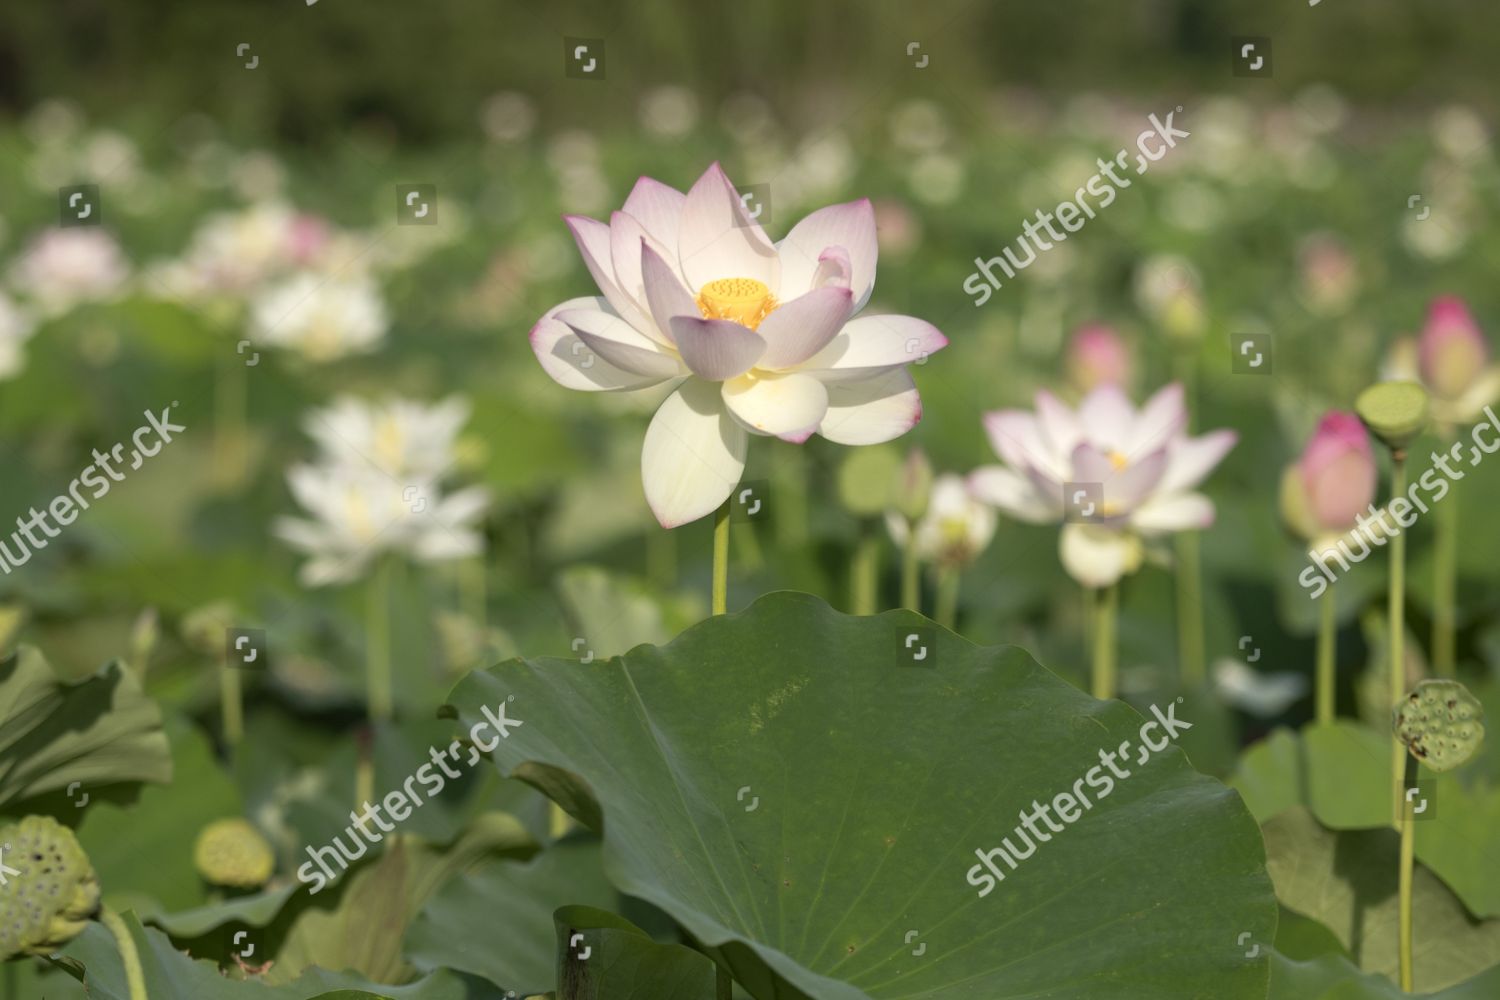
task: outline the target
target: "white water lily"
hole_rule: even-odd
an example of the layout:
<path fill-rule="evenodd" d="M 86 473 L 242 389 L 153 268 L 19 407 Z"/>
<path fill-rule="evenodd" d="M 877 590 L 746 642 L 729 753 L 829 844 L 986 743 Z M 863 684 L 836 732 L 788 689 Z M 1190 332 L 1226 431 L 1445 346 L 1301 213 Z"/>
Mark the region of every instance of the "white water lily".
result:
<path fill-rule="evenodd" d="M 1277 717 L 1293 704 L 1306 695 L 1309 685 L 1306 676 L 1291 672 L 1259 672 L 1232 658 L 1223 658 L 1215 662 L 1213 669 L 1214 686 L 1221 700 L 1243 711 L 1261 718 Z"/>
<path fill-rule="evenodd" d="M 98 227 L 48 229 L 35 238 L 11 270 L 11 284 L 46 317 L 58 316 L 83 303 L 113 300 L 123 292 L 129 273 L 129 268 L 117 242 L 110 234 Z"/>
<path fill-rule="evenodd" d="M 974 495 L 1029 523 L 1057 523 L 1071 510 L 1076 518 L 1063 526 L 1060 548 L 1063 564 L 1074 578 L 1088 587 L 1107 587 L 1140 566 L 1144 539 L 1210 526 L 1216 514 L 1211 500 L 1194 490 L 1238 440 L 1234 431 L 1220 430 L 1196 438 L 1186 435 L 1187 416 L 1180 383 L 1165 386 L 1137 411 L 1120 388 L 1108 384 L 1091 391 L 1075 412 L 1045 390 L 1036 395 L 1036 413 L 1009 409 L 985 415 L 988 438 L 1006 464 L 979 468 L 969 476 Z"/>
<path fill-rule="evenodd" d="M 396 553 L 422 563 L 474 556 L 484 549 L 479 523 L 489 502 L 488 492 L 475 486 L 448 493 L 441 479 L 455 461 L 455 439 L 468 415 L 467 403 L 455 398 L 433 405 L 398 399 L 376 404 L 345 396 L 328 409 L 312 413 L 305 425 L 320 448 L 316 462 L 292 467 L 287 478 L 294 497 L 310 516 L 302 518 L 283 517 L 276 522 L 275 534 L 312 558 L 301 568 L 301 580 L 310 587 L 358 579 L 381 553 Z"/>
<path fill-rule="evenodd" d="M 961 566 L 972 562 L 990 544 L 996 529 L 997 517 L 993 508 L 975 497 L 962 476 L 944 473 L 934 481 L 926 512 L 915 524 L 916 552 L 921 561 L 944 566 Z M 887 528 L 898 548 L 904 548 L 908 537 L 908 520 L 894 510 L 886 513 Z"/>
<path fill-rule="evenodd" d="M 567 388 L 589 391 L 630 390 L 683 379 L 657 412 L 646 432 L 641 473 L 647 501 L 661 525 L 671 528 L 710 514 L 731 494 L 743 470 L 750 433 L 801 443 L 815 433 L 845 445 L 886 442 L 906 432 L 921 418 L 920 398 L 906 367 L 947 345 L 940 331 L 920 319 L 891 315 L 858 316 L 874 286 L 877 254 L 874 214 L 868 199 L 817 210 L 797 224 L 778 245 L 771 242 L 716 163 L 685 194 L 644 176 L 608 224 L 578 216 L 567 220 L 587 266 L 604 296 L 572 299 L 549 310 L 529 334 L 534 351 L 547 374 Z"/>
<path fill-rule="evenodd" d="M 302 272 L 272 287 L 257 297 L 252 306 L 250 334 L 260 344 L 294 350 L 311 362 L 325 362 L 373 350 L 382 342 L 388 327 L 387 311 L 374 282 L 365 277 L 341 278 Z"/>

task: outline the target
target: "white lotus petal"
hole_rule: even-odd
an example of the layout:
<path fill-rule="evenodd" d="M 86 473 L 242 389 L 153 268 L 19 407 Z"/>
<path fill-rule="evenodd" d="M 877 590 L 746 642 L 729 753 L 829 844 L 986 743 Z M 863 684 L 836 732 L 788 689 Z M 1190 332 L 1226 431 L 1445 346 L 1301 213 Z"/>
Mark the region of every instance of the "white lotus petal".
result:
<path fill-rule="evenodd" d="M 761 281 L 776 295 L 780 286 L 780 263 L 774 247 L 758 224 L 750 219 L 738 194 L 716 162 L 700 178 L 688 193 L 681 215 L 677 247 L 682 272 L 691 290 L 697 290 L 712 281 L 723 278 L 748 278 Z"/>
<path fill-rule="evenodd" d="M 1220 430 L 1195 438 L 1179 438 L 1173 441 L 1168 449 L 1169 464 L 1158 488 L 1160 492 L 1167 494 L 1193 489 L 1215 468 L 1237 441 L 1237 433 L 1231 430 Z"/>
<path fill-rule="evenodd" d="M 670 528 L 699 519 L 713 512 L 731 494 L 742 473 L 748 445 L 748 433 L 726 412 L 717 384 L 690 378 L 664 402 L 652 420 L 646 434 L 642 454 L 642 480 L 647 502 L 662 527 Z"/>
<path fill-rule="evenodd" d="M 610 226 L 585 216 L 565 216 L 564 220 L 571 231 L 586 266 L 604 296 L 618 315 L 633 326 L 644 328 L 650 324 L 642 306 L 623 290 L 616 278 L 612 255 Z"/>
<path fill-rule="evenodd" d="M 914 317 L 890 314 L 859 316 L 845 324 L 842 330 L 821 350 L 800 365 L 800 370 L 816 374 L 825 382 L 863 379 L 899 366 L 923 362 L 929 356 L 947 345 L 947 338 L 932 325 Z"/>
<path fill-rule="evenodd" d="M 556 318 L 570 327 L 583 342 L 600 357 L 617 367 L 636 374 L 664 379 L 687 373 L 677 356 L 617 316 L 596 310 L 583 309 L 559 311 Z"/>
<path fill-rule="evenodd" d="M 870 296 L 875 280 L 878 252 L 874 211 L 868 198 L 857 201 L 826 207 L 813 212 L 795 225 L 778 247 L 781 256 L 784 287 L 790 295 L 799 295 L 813 288 L 825 251 L 832 247 L 842 248 L 847 257 L 850 269 L 849 286 L 855 297 L 855 312 L 864 307 Z"/>
<path fill-rule="evenodd" d="M 659 383 L 663 377 L 641 374 L 612 364 L 579 338 L 572 328 L 553 317 L 560 311 L 575 311 L 590 307 L 603 311 L 608 308 L 606 300 L 592 297 L 569 300 L 553 310 L 533 327 L 530 333 L 531 346 L 544 371 L 557 382 L 567 388 L 584 391 L 615 391 L 639 389 Z"/>
<path fill-rule="evenodd" d="M 1057 493 L 1042 494 L 1030 480 L 1003 466 L 993 465 L 980 467 L 972 472 L 968 479 L 970 489 L 978 498 L 999 508 L 1017 519 L 1030 523 L 1039 524 L 1053 523 L 1061 519 L 1062 509 Z"/>
<path fill-rule="evenodd" d="M 1092 588 L 1109 587 L 1140 567 L 1142 556 L 1140 542 L 1129 534 L 1090 524 L 1068 523 L 1063 526 L 1059 544 L 1061 561 L 1071 577 L 1084 586 Z"/>
<path fill-rule="evenodd" d="M 850 313 L 853 294 L 846 288 L 828 287 L 813 290 L 778 307 L 760 323 L 757 332 L 767 343 L 767 350 L 758 363 L 762 368 L 785 369 L 797 367 L 819 352 L 841 331 Z"/>
<path fill-rule="evenodd" d="M 697 317 L 701 315 L 696 301 L 667 262 L 650 243 L 642 245 L 642 269 L 645 297 L 655 323 L 668 338 L 676 338 L 671 329 L 671 320 L 678 316 Z"/>
<path fill-rule="evenodd" d="M 864 445 L 882 443 L 900 437 L 920 421 L 922 413 L 921 401 L 911 375 L 902 367 L 857 382 L 827 382 L 828 410 L 817 432 L 828 440 L 845 445 Z"/>
<path fill-rule="evenodd" d="M 1111 383 L 1095 388 L 1083 401 L 1079 411 L 1079 419 L 1084 439 L 1107 451 L 1123 452 L 1130 441 L 1135 421 L 1135 412 L 1123 390 Z"/>
<path fill-rule="evenodd" d="M 1129 436 L 1121 450 L 1133 460 L 1141 454 L 1161 448 L 1170 441 L 1183 435 L 1187 429 L 1188 417 L 1184 402 L 1184 392 L 1182 384 L 1174 382 L 1163 387 L 1146 402 L 1134 419 Z"/>
<path fill-rule="evenodd" d="M 637 182 L 624 203 L 623 210 L 639 221 L 649 235 L 664 248 L 664 256 L 675 268 L 678 257 L 677 244 L 681 215 L 686 198 L 682 192 L 644 175 Z"/>
<path fill-rule="evenodd" d="M 678 316 L 671 319 L 671 330 L 684 362 L 693 373 L 712 381 L 723 381 L 742 374 L 754 366 L 766 349 L 765 341 L 754 332 L 733 321 Z"/>
<path fill-rule="evenodd" d="M 1197 493 L 1181 493 L 1155 497 L 1136 509 L 1130 518 L 1131 525 L 1144 534 L 1161 534 L 1209 527 L 1215 519 L 1215 509 L 1209 498 Z"/>
<path fill-rule="evenodd" d="M 799 373 L 787 373 L 758 376 L 744 376 L 724 382 L 722 390 L 724 400 L 730 412 L 752 432 L 776 436 L 798 443 L 805 441 L 816 430 L 828 411 L 829 394 L 823 383 L 810 375 Z"/>

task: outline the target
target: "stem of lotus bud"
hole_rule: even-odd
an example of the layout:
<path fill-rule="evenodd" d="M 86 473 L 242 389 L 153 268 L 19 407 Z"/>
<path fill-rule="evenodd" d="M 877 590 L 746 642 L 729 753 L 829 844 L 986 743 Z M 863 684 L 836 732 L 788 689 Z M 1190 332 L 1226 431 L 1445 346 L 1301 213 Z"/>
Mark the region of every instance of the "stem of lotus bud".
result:
<path fill-rule="evenodd" d="M 382 557 L 378 561 L 367 589 L 367 706 L 370 718 L 375 721 L 387 721 L 393 716 L 393 686 L 390 647 L 390 598 L 392 563 L 390 559 Z"/>
<path fill-rule="evenodd" d="M 101 911 L 100 920 L 114 937 L 120 954 L 127 982 L 129 1000 L 149 1000 L 138 950 L 129 929 L 118 915 L 112 910 L 106 908 Z"/>
<path fill-rule="evenodd" d="M 460 596 L 460 609 L 479 626 L 482 635 L 487 628 L 487 571 L 483 552 L 476 556 L 460 561 L 457 567 Z"/>
<path fill-rule="evenodd" d="M 920 563 L 917 550 L 917 526 L 914 520 L 908 519 L 906 540 L 904 545 L 901 582 L 901 600 L 902 606 L 914 612 L 920 613 L 920 582 L 919 571 Z"/>
<path fill-rule="evenodd" d="M 227 353 L 216 368 L 214 403 L 215 415 L 215 440 L 213 470 L 213 478 L 219 485 L 231 485 L 241 480 L 245 470 L 246 448 L 247 371 L 241 355 Z"/>
<path fill-rule="evenodd" d="M 1185 684 L 1192 687 L 1201 686 L 1205 677 L 1205 647 L 1202 602 L 1202 582 L 1199 533 L 1195 531 L 1183 531 L 1175 536 L 1176 562 L 1176 586 L 1180 675 Z"/>
<path fill-rule="evenodd" d="M 878 603 L 878 586 L 881 540 L 870 522 L 866 521 L 861 527 L 861 535 L 856 547 L 851 566 L 851 613 L 861 617 L 876 614 Z"/>
<path fill-rule="evenodd" d="M 1389 694 L 1392 707 L 1399 706 L 1405 696 L 1404 611 L 1405 532 L 1398 532 L 1391 537 L 1390 552 L 1388 602 L 1389 637 L 1387 651 L 1389 662 Z M 1393 738 L 1392 761 L 1393 817 L 1397 826 L 1401 823 L 1404 794 L 1403 776 L 1407 757 L 1406 749 L 1400 740 Z M 1407 488 L 1406 451 L 1393 449 L 1392 498 L 1404 496 Z"/>
<path fill-rule="evenodd" d="M 1455 620 L 1456 568 L 1459 522 L 1458 500 L 1450 498 L 1447 503 L 1440 505 L 1435 514 L 1434 549 L 1433 620 L 1432 646 L 1434 671 L 1438 676 L 1455 677 Z"/>
<path fill-rule="evenodd" d="M 935 620 L 944 627 L 950 630 L 955 630 L 957 608 L 960 584 L 960 571 L 958 565 L 944 565 L 938 571 L 935 611 Z"/>
<path fill-rule="evenodd" d="M 1094 592 L 1095 602 L 1091 688 L 1094 697 L 1101 700 L 1111 699 L 1116 695 L 1117 631 L 1119 584 L 1115 583 Z"/>
<path fill-rule="evenodd" d="M 712 614 L 719 615 L 727 612 L 728 561 L 729 555 L 730 502 L 727 498 L 715 514 L 713 544 L 713 560 L 711 594 L 711 602 Z"/>
<path fill-rule="evenodd" d="M 1335 717 L 1335 663 L 1337 627 L 1335 589 L 1331 583 L 1321 598 L 1320 621 L 1317 645 L 1316 678 L 1316 721 L 1320 724 L 1331 724 Z"/>
<path fill-rule="evenodd" d="M 1399 901 L 1399 969 L 1402 990 L 1408 993 L 1413 991 L 1413 932 L 1412 891 L 1414 851 L 1414 803 L 1404 791 L 1416 784 L 1417 761 L 1409 755 L 1405 755 L 1405 768 L 1401 801 L 1401 833 L 1398 883 Z"/>
<path fill-rule="evenodd" d="M 243 735 L 243 708 L 240 670 L 230 665 L 227 653 L 222 657 L 219 665 L 222 733 L 225 744 L 232 751 L 241 742 Z"/>

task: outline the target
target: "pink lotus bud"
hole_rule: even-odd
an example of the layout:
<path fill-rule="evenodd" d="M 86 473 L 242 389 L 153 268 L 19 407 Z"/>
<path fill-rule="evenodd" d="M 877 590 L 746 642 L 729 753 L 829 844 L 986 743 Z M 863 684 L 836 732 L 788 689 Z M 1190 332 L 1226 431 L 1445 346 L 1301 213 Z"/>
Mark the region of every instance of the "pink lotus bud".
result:
<path fill-rule="evenodd" d="M 1462 396 L 1486 365 L 1489 355 L 1488 345 L 1475 320 L 1463 301 L 1455 297 L 1442 297 L 1433 302 L 1419 340 L 1419 362 L 1423 383 L 1439 398 L 1452 399 Z"/>
<path fill-rule="evenodd" d="M 1132 359 L 1128 349 L 1119 335 L 1112 328 L 1101 325 L 1089 325 L 1078 330 L 1071 339 L 1067 355 L 1067 366 L 1069 379 L 1077 389 L 1085 394 L 1102 385 L 1126 386 L 1131 377 Z"/>
<path fill-rule="evenodd" d="M 1366 511 L 1375 498 L 1377 471 L 1366 428 L 1354 413 L 1334 411 L 1325 415 L 1307 445 L 1298 464 L 1310 512 L 1320 528 L 1326 531 L 1344 532 L 1355 525 L 1357 515 Z"/>

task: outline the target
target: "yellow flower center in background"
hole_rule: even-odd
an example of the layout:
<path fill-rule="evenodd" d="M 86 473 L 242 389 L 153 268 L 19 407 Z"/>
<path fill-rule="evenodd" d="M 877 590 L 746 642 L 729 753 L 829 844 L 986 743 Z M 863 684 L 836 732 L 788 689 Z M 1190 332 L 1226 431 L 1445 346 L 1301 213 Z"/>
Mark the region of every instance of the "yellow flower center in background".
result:
<path fill-rule="evenodd" d="M 726 278 L 713 281 L 703 286 L 696 300 L 704 318 L 735 321 L 753 330 L 779 305 L 768 286 L 756 279 L 742 278 Z"/>
<path fill-rule="evenodd" d="M 1108 458 L 1112 466 L 1116 471 L 1124 469 L 1129 463 L 1129 457 L 1119 451 L 1110 451 Z"/>

